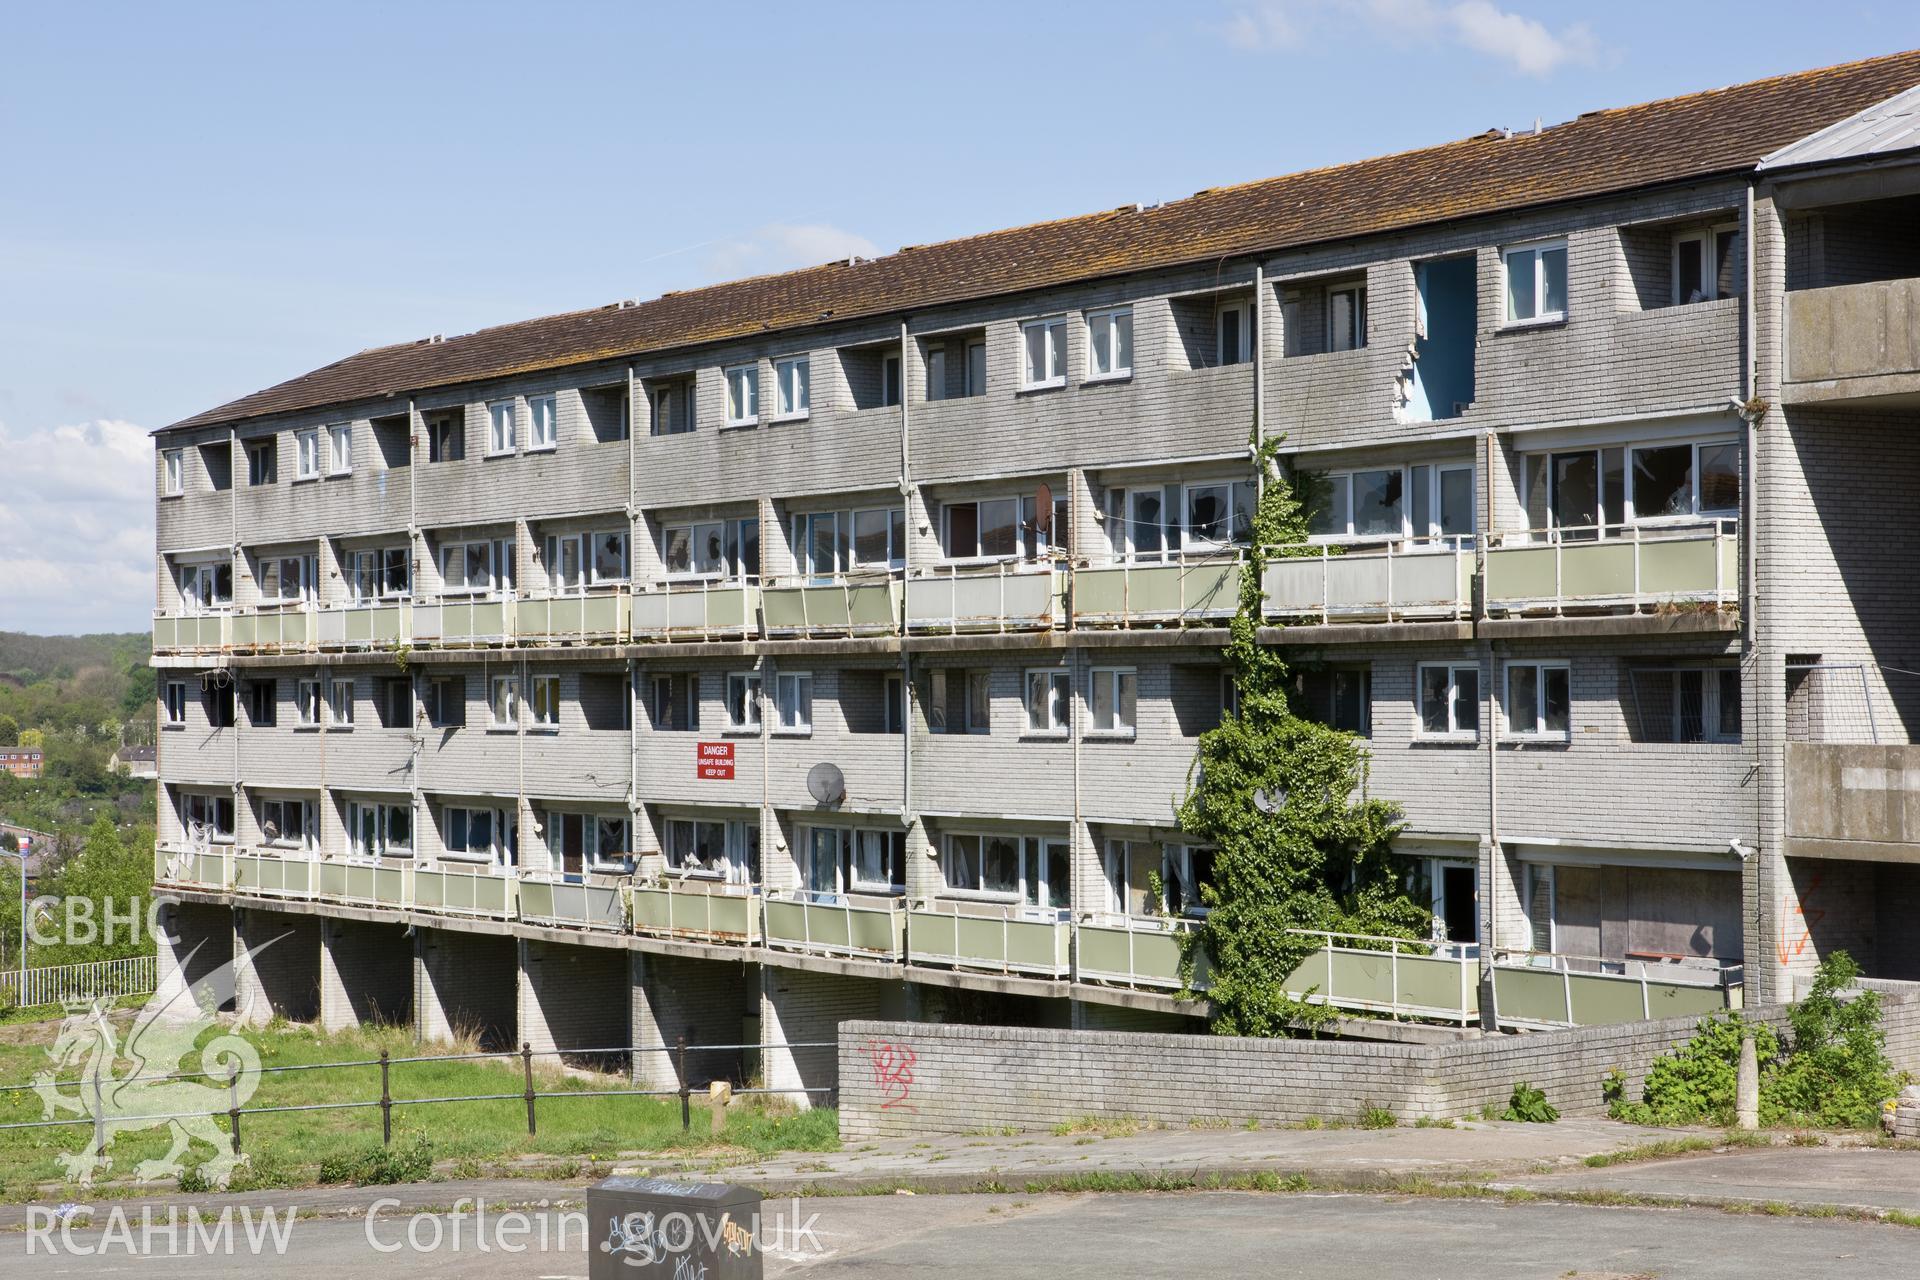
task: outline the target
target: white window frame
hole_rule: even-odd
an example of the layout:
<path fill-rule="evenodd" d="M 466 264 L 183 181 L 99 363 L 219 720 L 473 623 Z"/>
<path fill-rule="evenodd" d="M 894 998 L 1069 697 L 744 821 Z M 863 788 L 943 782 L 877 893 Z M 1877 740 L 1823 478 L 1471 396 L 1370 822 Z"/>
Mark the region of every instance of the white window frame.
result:
<path fill-rule="evenodd" d="M 755 559 L 758 559 L 758 517 L 736 518 L 726 520 L 685 521 L 664 525 L 661 531 L 660 551 L 665 580 L 711 582 L 742 580 L 749 578 L 742 534 L 750 526 L 754 532 Z M 703 539 L 717 532 L 721 542 L 721 565 L 716 570 L 697 569 Z M 671 568 L 671 553 L 675 535 L 685 534 L 687 550 L 687 569 Z"/>
<path fill-rule="evenodd" d="M 1326 291 L 1326 350 L 1330 353 L 1348 352 L 1368 348 L 1367 286 L 1363 283 L 1330 286 Z M 1353 324 L 1351 336 L 1343 333 L 1337 323 L 1335 299 L 1343 296 L 1347 297 Z"/>
<path fill-rule="evenodd" d="M 565 870 L 564 826 L 569 819 L 578 820 L 581 839 L 581 874 L 596 872 L 613 874 L 628 873 L 633 869 L 630 826 L 627 818 L 582 810 L 542 808 L 539 815 L 543 840 L 549 856 L 551 871 L 566 875 L 575 874 Z"/>
<path fill-rule="evenodd" d="M 1554 508 L 1554 458 L 1579 454 L 1593 455 L 1601 486 L 1598 536 L 1602 538 L 1623 536 L 1621 526 L 1687 525 L 1709 520 L 1736 519 L 1740 513 L 1738 503 L 1732 508 L 1705 508 L 1701 502 L 1701 451 L 1731 447 L 1738 453 L 1743 447 L 1738 436 L 1709 436 L 1666 440 L 1646 439 L 1564 449 L 1530 451 L 1521 455 L 1521 468 L 1524 479 L 1524 509 L 1531 512 L 1535 504 L 1536 459 L 1546 459 L 1544 481 L 1549 491 L 1538 500 L 1547 522 L 1540 532 L 1585 526 L 1560 526 Z M 1691 478 L 1690 511 L 1686 513 L 1643 515 L 1637 507 L 1635 455 L 1640 451 L 1689 446 Z M 1605 453 L 1619 449 L 1621 457 L 1620 527 L 1608 521 Z M 1744 474 L 1744 462 L 1739 463 L 1739 471 Z"/>
<path fill-rule="evenodd" d="M 317 574 L 317 558 L 312 556 L 294 555 L 262 554 L 257 557 L 260 597 L 263 604 L 297 604 L 314 599 Z M 267 585 L 267 566 L 274 566 L 275 593 L 269 595 Z M 286 571 L 290 565 L 295 569 L 291 577 L 291 593 L 289 593 L 289 576 Z"/>
<path fill-rule="evenodd" d="M 517 674 L 508 673 L 490 675 L 488 683 L 488 730 L 493 731 L 513 731 L 519 729 L 520 713 L 520 695 L 519 678 Z"/>
<path fill-rule="evenodd" d="M 301 678 L 296 681 L 296 721 L 300 728 L 320 728 L 324 723 L 321 692 L 321 681 L 316 678 Z"/>
<path fill-rule="evenodd" d="M 1102 517 L 1115 558 L 1128 563 L 1162 563 L 1176 561 L 1185 553 L 1217 554 L 1246 544 L 1240 534 L 1249 535 L 1257 501 L 1251 484 L 1243 480 L 1223 478 L 1165 485 L 1137 484 L 1108 488 L 1104 494 Z M 1228 494 L 1228 538 L 1224 541 L 1197 536 L 1190 520 L 1191 492 L 1198 489 L 1225 488 Z M 1137 550 L 1134 540 L 1137 504 L 1148 496 L 1160 502 L 1162 511 L 1157 524 L 1161 546 L 1156 549 Z M 1168 518 L 1166 504 L 1170 495 L 1177 503 L 1171 522 Z"/>
<path fill-rule="evenodd" d="M 1138 701 L 1138 673 L 1135 667 L 1095 666 L 1090 672 L 1088 736 L 1131 739 L 1137 735 Z M 1108 723 L 1103 725 L 1101 711 L 1104 692 Z"/>
<path fill-rule="evenodd" d="M 162 496 L 167 497 L 179 497 L 184 495 L 184 449 L 179 448 L 161 450 L 163 476 L 162 485 Z"/>
<path fill-rule="evenodd" d="M 443 857 L 449 860 L 489 866 L 499 869 L 517 865 L 517 813 L 508 809 L 471 805 L 445 805 L 442 810 L 441 833 Z M 470 848 L 471 816 L 476 813 L 489 814 L 489 841 L 485 851 L 476 851 Z M 462 815 L 461 825 L 468 835 L 457 848 L 453 842 L 456 814 Z"/>
<path fill-rule="evenodd" d="M 1509 660 L 1504 663 L 1501 726 L 1502 736 L 1511 739 L 1543 741 L 1569 741 L 1571 737 L 1573 714 L 1571 664 L 1566 660 Z M 1547 725 L 1547 681 L 1555 672 L 1566 681 L 1566 726 L 1557 730 Z M 1521 710 L 1515 690 L 1515 671 L 1531 671 L 1533 684 L 1530 727 L 1516 728 L 1513 723 L 1515 714 Z"/>
<path fill-rule="evenodd" d="M 1124 305 L 1087 311 L 1085 315 L 1089 348 L 1086 382 L 1119 381 L 1131 378 L 1133 372 L 1134 342 L 1132 305 Z M 1108 368 L 1099 367 L 1103 336 L 1106 342 Z"/>
<path fill-rule="evenodd" d="M 376 862 L 383 857 L 412 854 L 414 846 L 412 805 L 386 801 L 349 800 L 346 829 L 348 857 L 359 862 Z M 406 813 L 406 827 L 404 836 L 395 838 L 393 817 L 398 812 Z M 370 846 L 365 839 L 365 818 L 371 816 L 373 842 Z"/>
<path fill-rule="evenodd" d="M 985 338 L 967 340 L 964 346 L 963 395 L 968 398 L 984 395 L 987 389 L 988 348 Z M 978 361 L 974 358 L 978 351 Z"/>
<path fill-rule="evenodd" d="M 930 402 L 947 400 L 947 346 L 942 343 L 927 347 L 926 355 L 926 400 Z"/>
<path fill-rule="evenodd" d="M 177 812 L 184 838 L 192 840 L 192 828 L 197 823 L 203 827 L 206 841 L 216 844 L 232 844 L 235 840 L 235 814 L 231 794 L 219 794 L 200 791 L 182 791 L 178 797 Z M 226 821 L 224 828 L 219 825 L 223 812 Z"/>
<path fill-rule="evenodd" d="M 327 727 L 331 730 L 351 730 L 355 722 L 355 681 L 351 679 L 333 679 L 328 682 L 326 706 Z"/>
<path fill-rule="evenodd" d="M 537 731 L 554 732 L 560 728 L 561 699 L 560 678 L 557 674 L 534 674 L 529 679 L 530 686 L 528 703 L 531 728 Z"/>
<path fill-rule="evenodd" d="M 176 567 L 176 576 L 183 612 L 190 616 L 208 613 L 230 608 L 232 603 L 231 559 L 220 558 L 180 562 Z M 220 572 L 223 567 L 228 570 L 227 592 L 224 596 L 220 594 Z"/>
<path fill-rule="evenodd" d="M 1725 223 L 1677 232 L 1673 239 L 1670 260 L 1670 305 L 1682 305 L 1717 300 L 1724 296 L 1737 296 L 1737 290 L 1723 296 L 1719 291 L 1718 268 L 1720 243 L 1738 236 L 1739 223 Z M 1701 257 L 1701 296 L 1697 298 L 1681 297 L 1680 268 L 1683 245 L 1696 244 Z"/>
<path fill-rule="evenodd" d="M 724 425 L 731 427 L 754 425 L 759 422 L 759 367 L 757 362 L 727 367 L 724 371 Z"/>
<path fill-rule="evenodd" d="M 1566 261 L 1566 277 L 1562 286 L 1567 295 L 1571 294 L 1572 268 L 1569 241 L 1564 238 L 1551 238 L 1502 247 L 1501 251 L 1503 327 L 1520 327 L 1559 323 L 1566 320 L 1570 297 L 1564 298 L 1562 309 L 1555 311 L 1546 311 L 1547 287 L 1546 255 L 1558 249 Z M 1514 271 L 1523 270 L 1531 279 L 1533 315 L 1515 316 L 1513 302 Z M 1523 256 L 1528 260 L 1523 268 L 1516 260 Z"/>
<path fill-rule="evenodd" d="M 1065 387 L 1067 378 L 1067 316 L 1061 315 L 1025 321 L 1021 325 L 1021 390 L 1026 391 Z M 1043 377 L 1035 379 L 1032 361 L 1034 333 L 1041 334 L 1041 353 L 1045 368 Z"/>
<path fill-rule="evenodd" d="M 187 684 L 183 681 L 165 681 L 162 693 L 164 725 L 170 728 L 184 727 L 187 721 Z"/>
<path fill-rule="evenodd" d="M 882 732 L 888 734 L 901 734 L 906 733 L 907 705 L 905 681 L 900 673 L 886 673 L 882 680 Z"/>
<path fill-rule="evenodd" d="M 353 435 L 351 423 L 330 425 L 326 428 L 327 444 L 327 475 L 332 476 L 343 476 L 351 474 L 353 467 Z"/>
<path fill-rule="evenodd" d="M 1253 330 L 1253 300 L 1244 298 L 1219 303 L 1214 310 L 1216 367 L 1249 363 L 1252 359 L 1254 335 Z M 1229 353 L 1226 332 L 1226 317 L 1230 314 L 1238 316 L 1238 332 L 1233 351 Z"/>
<path fill-rule="evenodd" d="M 572 596 L 585 594 L 589 587 L 606 587 L 626 584 L 632 579 L 627 531 L 623 529 L 603 529 L 565 534 L 547 534 L 543 542 L 548 596 Z M 617 542 L 619 566 L 614 574 L 602 575 L 598 554 L 604 542 Z M 569 553 L 574 557 L 571 574 L 565 572 Z"/>
<path fill-rule="evenodd" d="M 1167 843 L 1162 846 L 1162 872 L 1163 896 L 1170 898 L 1172 886 L 1177 878 L 1182 889 L 1181 918 L 1206 918 L 1212 909 L 1204 903 L 1200 891 L 1200 882 L 1193 868 L 1194 854 L 1199 853 L 1211 853 L 1217 858 L 1217 848 L 1211 845 L 1187 843 Z M 1162 901 L 1161 908 L 1170 913 L 1170 902 Z"/>
<path fill-rule="evenodd" d="M 880 407 L 894 407 L 900 404 L 905 392 L 904 369 L 899 350 L 888 350 L 882 353 L 880 360 Z"/>
<path fill-rule="evenodd" d="M 1417 663 L 1413 700 L 1413 737 L 1427 741 L 1478 741 L 1481 732 L 1482 708 L 1481 671 L 1476 663 Z M 1448 724 L 1445 731 L 1430 731 L 1424 726 L 1423 701 L 1426 676 L 1428 670 L 1446 671 L 1447 675 Z M 1474 696 L 1470 701 L 1474 708 L 1474 728 L 1462 729 L 1459 708 L 1463 703 L 1459 677 L 1462 672 L 1471 672 L 1474 680 Z"/>
<path fill-rule="evenodd" d="M 762 725 L 761 693 L 762 675 L 755 671 L 727 673 L 725 709 L 728 731 L 732 733 L 759 732 Z M 741 715 L 735 715 L 736 700 L 740 703 Z"/>
<path fill-rule="evenodd" d="M 1411 540 L 1415 542 L 1443 542 L 1448 539 L 1464 539 L 1463 546 L 1470 547 L 1478 529 L 1477 468 L 1473 462 L 1419 462 L 1397 466 L 1353 467 L 1323 474 L 1335 512 L 1344 512 L 1343 527 L 1331 532 L 1309 533 L 1310 542 L 1334 543 L 1349 542 L 1367 543 L 1388 540 Z M 1353 484 L 1356 476 L 1398 471 L 1402 477 L 1401 530 L 1390 533 L 1356 532 Z M 1468 512 L 1472 526 L 1466 534 L 1444 532 L 1442 501 L 1446 474 L 1467 472 L 1469 493 Z M 1425 529 L 1415 526 L 1417 472 L 1425 471 L 1427 519 Z"/>
<path fill-rule="evenodd" d="M 1028 668 L 1024 673 L 1023 690 L 1024 737 L 1064 738 L 1070 731 L 1073 713 L 1073 692 L 1070 672 L 1063 668 Z M 1045 723 L 1035 723 L 1035 685 L 1044 680 L 1048 689 Z"/>
<path fill-rule="evenodd" d="M 812 733 L 813 672 L 776 672 L 775 721 L 775 732 L 782 735 L 805 736 Z"/>
<path fill-rule="evenodd" d="M 1049 914 L 1067 909 L 1071 899 L 1071 852 L 1068 838 L 1060 836 L 955 829 L 942 835 L 943 897 L 1002 903 Z M 985 854 L 989 841 L 1013 845 L 1014 883 L 1011 888 L 985 886 Z M 1049 850 L 1054 846 L 1066 846 L 1068 885 L 1055 886 L 1048 874 Z M 972 884 L 961 882 L 953 872 L 964 863 L 971 876 Z M 963 858 L 956 850 L 966 842 L 971 842 L 972 858 Z M 1054 903 L 1055 890 L 1062 890 L 1062 902 Z"/>
<path fill-rule="evenodd" d="M 464 461 L 466 456 L 466 411 L 463 405 L 424 414 L 424 424 L 428 439 L 428 458 L 430 462 L 442 463 Z"/>
<path fill-rule="evenodd" d="M 247 461 L 249 487 L 262 487 L 274 483 L 277 478 L 277 439 L 273 435 L 245 442 L 244 449 Z M 256 466 L 259 459 L 265 459 L 264 465 Z"/>
<path fill-rule="evenodd" d="M 429 678 L 423 691 L 423 701 L 429 725 L 441 729 L 464 727 L 466 710 L 465 703 L 465 677 L 434 676 Z"/>
<path fill-rule="evenodd" d="M 1669 735 L 1666 741 L 1671 743 L 1738 744 L 1741 740 L 1740 671 L 1738 667 L 1721 665 L 1671 668 L 1659 673 L 1667 676 L 1670 687 Z M 1699 676 L 1701 684 L 1700 711 L 1700 735 L 1697 739 L 1684 737 L 1684 700 L 1681 685 L 1690 676 Z M 1732 677 L 1735 724 L 1731 734 L 1724 729 L 1728 677 Z"/>
<path fill-rule="evenodd" d="M 774 363 L 776 383 L 776 408 L 775 421 L 791 421 L 805 419 L 810 415 L 810 353 L 779 358 Z"/>
<path fill-rule="evenodd" d="M 443 542 L 439 545 L 442 596 L 462 597 L 506 597 L 512 590 L 512 576 L 513 540 L 486 538 Z M 469 551 L 475 547 L 484 547 L 489 581 L 484 585 L 475 587 L 467 577 L 466 564 Z M 459 555 L 462 571 L 460 585 L 450 585 L 450 556 Z"/>
<path fill-rule="evenodd" d="M 298 850 L 309 853 L 314 852 L 318 844 L 317 817 L 317 802 L 310 800 L 270 796 L 262 798 L 260 806 L 260 820 L 264 842 L 269 847 Z M 288 837 L 288 816 L 298 818 L 299 832 L 297 836 Z M 279 834 L 270 838 L 266 837 L 265 827 L 270 823 L 276 827 Z"/>
<path fill-rule="evenodd" d="M 490 458 L 509 456 L 516 452 L 517 442 L 516 401 L 510 399 L 489 402 L 487 406 L 488 420 L 488 431 L 486 456 Z"/>
<path fill-rule="evenodd" d="M 547 452 L 557 449 L 558 437 L 557 394 L 550 393 L 542 395 L 529 396 L 527 400 L 529 412 L 529 441 L 526 452 Z"/>
<path fill-rule="evenodd" d="M 1705 520 L 1735 518 L 1739 513 L 1738 504 L 1731 508 L 1707 508 L 1702 505 L 1702 473 L 1701 456 L 1703 450 L 1732 447 L 1738 454 L 1742 444 L 1736 435 L 1679 441 L 1641 441 L 1624 446 L 1624 481 L 1623 508 L 1627 523 L 1637 525 L 1682 524 Z M 1689 447 L 1690 489 L 1690 510 L 1682 513 L 1641 514 L 1637 504 L 1637 470 L 1635 459 L 1638 452 L 1683 446 Z"/>
<path fill-rule="evenodd" d="M 412 557 L 410 549 L 405 544 L 381 547 L 357 549 L 346 552 L 345 575 L 351 598 L 357 605 L 371 605 L 383 600 L 407 599 L 412 593 Z"/>
<path fill-rule="evenodd" d="M 935 667 L 928 668 L 928 685 L 927 712 L 930 732 L 945 735 L 982 735 L 990 732 L 992 711 L 991 670 L 985 668 Z M 957 679 L 961 685 L 961 723 L 954 724 L 947 721 L 949 697 L 948 686 Z M 983 714 L 976 719 L 976 691 L 979 697 Z M 933 723 L 936 715 L 940 718 L 940 724 Z"/>
<path fill-rule="evenodd" d="M 680 878 L 713 880 L 733 884 L 746 884 L 751 882 L 751 863 L 759 838 L 759 823 L 755 821 L 684 816 L 671 816 L 665 821 L 661 851 L 668 874 Z M 719 853 L 704 863 L 685 861 L 699 845 L 700 827 L 718 828 L 721 837 Z M 805 849 L 807 840 L 803 827 L 799 847 Z"/>
<path fill-rule="evenodd" d="M 320 436 L 319 427 L 310 427 L 294 431 L 296 458 L 295 481 L 315 480 L 321 475 Z"/>

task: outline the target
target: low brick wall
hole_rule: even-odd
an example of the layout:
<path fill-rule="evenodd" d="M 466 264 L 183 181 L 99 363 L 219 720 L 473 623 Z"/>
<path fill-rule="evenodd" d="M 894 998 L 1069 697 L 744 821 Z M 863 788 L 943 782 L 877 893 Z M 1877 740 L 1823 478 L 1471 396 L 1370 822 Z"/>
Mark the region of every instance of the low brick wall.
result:
<path fill-rule="evenodd" d="M 843 1141 L 932 1133 L 963 1133 L 992 1127 L 1045 1128 L 1082 1117 L 1130 1117 L 1181 1127 L 1193 1121 L 1299 1123 L 1311 1118 L 1351 1120 L 1370 1104 L 1385 1107 L 1404 1123 L 1477 1114 L 1486 1105 L 1505 1107 L 1516 1081 L 1530 1081 L 1566 1116 L 1603 1116 L 1602 1080 L 1616 1066 L 1627 1076 L 1629 1096 L 1636 1097 L 1652 1060 L 1692 1035 L 1699 1019 L 1691 1016 L 1656 1021 L 1487 1038 L 1451 1044 L 1411 1044 L 1324 1040 L 1266 1040 L 1162 1034 L 849 1021 L 839 1031 L 840 1128 Z M 1883 994 L 1889 1052 L 1898 1066 L 1920 1073 L 1920 999 Z M 1749 1009 L 1748 1016 L 1782 1028 L 1787 1006 Z"/>

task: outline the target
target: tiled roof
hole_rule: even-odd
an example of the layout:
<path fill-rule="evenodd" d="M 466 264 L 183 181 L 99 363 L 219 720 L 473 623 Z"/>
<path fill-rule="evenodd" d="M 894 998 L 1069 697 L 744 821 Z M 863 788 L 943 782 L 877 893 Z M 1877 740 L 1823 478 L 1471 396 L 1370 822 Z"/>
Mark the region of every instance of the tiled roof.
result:
<path fill-rule="evenodd" d="M 1433 147 L 1207 191 L 1143 211 L 1129 207 L 908 249 L 876 260 L 832 264 L 669 294 L 636 305 L 554 315 L 444 339 L 373 348 L 174 424 L 174 428 L 204 426 L 595 361 L 1060 285 L 1122 273 L 1213 261 L 1751 169 L 1762 157 L 1920 83 L 1920 50 L 1622 108 L 1593 112 L 1538 133 L 1482 135 Z"/>

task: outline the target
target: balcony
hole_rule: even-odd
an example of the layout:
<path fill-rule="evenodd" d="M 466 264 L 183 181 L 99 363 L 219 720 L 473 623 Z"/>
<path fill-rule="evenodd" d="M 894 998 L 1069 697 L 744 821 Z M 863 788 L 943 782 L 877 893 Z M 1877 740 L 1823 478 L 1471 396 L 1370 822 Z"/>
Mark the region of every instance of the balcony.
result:
<path fill-rule="evenodd" d="M 910 632 L 925 634 L 995 633 L 1052 629 L 1064 618 L 1063 578 L 1046 567 L 1001 562 L 987 565 L 952 565 L 915 574 L 906 583 L 907 625 Z"/>
<path fill-rule="evenodd" d="M 1731 605 L 1737 602 L 1740 564 L 1737 522 L 1728 518 L 1671 525 L 1637 525 L 1507 532 L 1490 535 L 1486 556 L 1485 605 L 1488 613 L 1520 614 L 1628 610 L 1671 604 Z"/>
<path fill-rule="evenodd" d="M 1182 938 L 1193 929 L 1193 922 L 1118 917 L 1081 922 L 1076 928 L 1076 977 L 1081 981 L 1137 988 L 1180 990 L 1186 987 L 1180 973 Z M 1206 989 L 1209 965 L 1204 949 L 1196 949 L 1191 987 L 1196 991 Z"/>
<path fill-rule="evenodd" d="M 506 643 L 515 636 L 515 614 L 520 602 L 508 599 L 453 599 L 429 603 L 415 603 L 411 609 L 411 630 L 408 638 L 412 643 L 425 646 L 468 647 Z"/>
<path fill-rule="evenodd" d="M 325 860 L 318 863 L 317 896 L 347 903 L 404 910 L 410 905 L 412 866 L 397 862 L 386 863 Z"/>
<path fill-rule="evenodd" d="M 317 644 L 324 649 L 359 648 L 389 648 L 412 642 L 411 605 L 396 601 L 391 603 L 358 605 L 322 610 L 317 616 Z"/>
<path fill-rule="evenodd" d="M 1187 554 L 1168 561 L 1126 562 L 1077 568 L 1071 572 L 1071 603 L 1073 624 L 1101 627 L 1129 627 L 1147 625 L 1190 625 L 1231 617 L 1238 609 L 1243 568 L 1237 553 Z"/>
<path fill-rule="evenodd" d="M 775 579 L 764 588 L 761 600 L 765 631 L 769 637 L 894 635 L 898 632 L 903 582 L 888 571 L 851 575 L 830 581 L 801 578 Z"/>
<path fill-rule="evenodd" d="M 549 878 L 523 878 L 518 883 L 518 917 L 527 921 L 577 928 L 626 932 L 628 925 L 628 905 L 625 885 L 597 884 Z"/>
<path fill-rule="evenodd" d="M 236 852 L 232 858 L 230 886 L 234 892 L 266 896 L 311 897 L 315 888 L 314 861 L 297 853 L 290 856 L 252 852 Z"/>
<path fill-rule="evenodd" d="M 1070 923 L 1067 911 L 951 901 L 922 903 L 907 913 L 908 958 L 910 962 L 1062 979 L 1070 974 Z"/>
<path fill-rule="evenodd" d="M 1787 813 L 1787 852 L 1794 856 L 1882 862 L 1920 862 L 1920 746 L 1794 741 L 1786 746 Z"/>
<path fill-rule="evenodd" d="M 230 847 L 193 848 L 183 845 L 158 844 L 154 856 L 154 883 L 220 890 L 228 888 L 232 873 L 229 863 Z"/>
<path fill-rule="evenodd" d="M 1683 1016 L 1702 1016 L 1742 1007 L 1741 969 L 1630 960 L 1604 960 L 1595 958 L 1534 953 L 1498 955 L 1492 967 L 1492 986 L 1495 1006 L 1501 1026 L 1595 1026 Z"/>
<path fill-rule="evenodd" d="M 1261 581 L 1267 617 L 1310 617 L 1323 624 L 1339 621 L 1453 620 L 1471 618 L 1475 559 L 1470 536 L 1417 541 L 1346 545 L 1318 543 L 1269 548 Z"/>
<path fill-rule="evenodd" d="M 1681 1016 L 1700 1016 L 1743 1006 L 1742 972 L 1738 967 L 1584 957 L 1547 953 L 1502 953 L 1495 956 L 1491 968 L 1495 1020 L 1503 1029 L 1602 1025 Z M 1424 944 L 1401 939 L 1302 931 L 1323 941 L 1288 977 L 1284 989 L 1294 997 L 1343 1009 L 1465 1024 L 1479 1020 L 1479 948 L 1473 944 Z"/>
<path fill-rule="evenodd" d="M 156 613 L 154 618 L 153 647 L 156 652 L 219 652 L 231 646 L 232 617 L 228 614 L 167 615 Z"/>
<path fill-rule="evenodd" d="M 718 884 L 710 881 L 664 879 L 655 883 L 635 885 L 632 890 L 632 928 L 635 933 L 713 943 L 754 946 L 762 942 L 759 895 L 751 886 Z"/>
<path fill-rule="evenodd" d="M 707 640 L 727 638 L 748 639 L 757 636 L 759 629 L 760 589 L 757 585 L 738 581 L 668 582 L 631 596 L 631 634 L 635 638 Z"/>
<path fill-rule="evenodd" d="M 628 592 L 622 590 L 580 595 L 567 595 L 518 601 L 515 606 L 514 635 L 518 640 L 538 643 L 597 642 L 622 642 L 629 634 L 631 607 Z"/>
<path fill-rule="evenodd" d="M 271 650 L 308 650 L 315 644 L 316 626 L 314 613 L 304 605 L 298 605 L 236 614 L 231 618 L 230 641 L 235 648 Z"/>
<path fill-rule="evenodd" d="M 899 899 L 862 895 L 827 894 L 798 891 L 790 894 L 770 893 L 764 900 L 765 942 L 769 948 L 837 955 L 872 957 L 897 961 L 902 957 L 905 937 L 906 913 Z"/>
<path fill-rule="evenodd" d="M 482 916 L 510 919 L 516 915 L 518 879 L 481 870 L 435 869 L 410 869 L 411 890 L 407 903 L 412 909 L 436 913 Z"/>
<path fill-rule="evenodd" d="M 1920 279 L 1897 279 L 1792 291 L 1785 295 L 1785 372 L 1782 398 L 1786 403 L 1851 400 L 1864 401 L 1920 398 Z"/>

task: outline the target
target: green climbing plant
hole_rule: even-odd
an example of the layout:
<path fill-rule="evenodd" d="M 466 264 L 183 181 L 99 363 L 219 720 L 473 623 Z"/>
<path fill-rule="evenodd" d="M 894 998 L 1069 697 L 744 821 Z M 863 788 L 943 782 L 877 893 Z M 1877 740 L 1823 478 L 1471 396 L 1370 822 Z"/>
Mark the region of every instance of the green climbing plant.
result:
<path fill-rule="evenodd" d="M 1286 664 L 1274 648 L 1259 643 L 1262 609 L 1261 576 L 1270 548 L 1306 543 L 1309 502 L 1275 465 L 1279 438 L 1255 451 L 1263 488 L 1252 522 L 1252 547 L 1226 652 L 1238 692 L 1237 710 L 1201 736 L 1178 813 L 1181 829 L 1216 848 L 1211 882 L 1198 887 L 1209 914 L 1185 943 L 1188 980 L 1197 949 L 1204 948 L 1210 963 L 1209 994 L 1215 1005 L 1214 1031 L 1239 1036 L 1276 1036 L 1329 1021 L 1332 1010 L 1288 994 L 1285 980 L 1320 943 L 1300 929 L 1419 939 L 1428 937 L 1431 914 L 1404 893 L 1388 857 L 1400 817 L 1397 806 L 1367 795 L 1368 755 L 1360 739 L 1297 715 Z M 1256 791 L 1276 801 L 1272 814 L 1255 805 Z"/>

